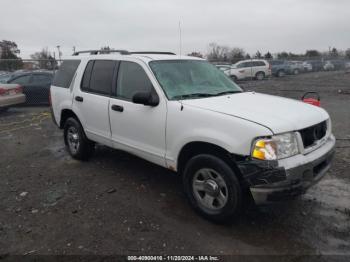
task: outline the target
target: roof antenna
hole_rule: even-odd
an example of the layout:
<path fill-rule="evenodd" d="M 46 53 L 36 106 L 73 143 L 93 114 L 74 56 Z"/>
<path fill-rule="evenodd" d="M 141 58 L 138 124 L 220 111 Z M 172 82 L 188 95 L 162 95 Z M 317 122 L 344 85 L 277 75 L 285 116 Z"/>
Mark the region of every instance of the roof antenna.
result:
<path fill-rule="evenodd" d="M 182 53 L 182 41 L 181 26 L 181 22 L 179 19 L 179 54 L 181 57 Z"/>

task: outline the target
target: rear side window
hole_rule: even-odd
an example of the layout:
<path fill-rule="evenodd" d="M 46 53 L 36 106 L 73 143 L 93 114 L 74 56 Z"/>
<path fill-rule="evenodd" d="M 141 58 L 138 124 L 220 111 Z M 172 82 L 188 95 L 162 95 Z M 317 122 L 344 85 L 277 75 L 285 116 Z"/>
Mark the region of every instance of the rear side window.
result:
<path fill-rule="evenodd" d="M 265 66 L 265 63 L 262 61 L 255 61 L 254 64 L 254 66 Z"/>
<path fill-rule="evenodd" d="M 146 73 L 142 67 L 136 63 L 132 62 L 123 61 L 120 65 L 118 74 L 117 89 L 117 96 L 124 99 L 128 100 L 132 100 L 133 95 L 138 92 L 146 92 L 153 91 L 153 86 L 151 82 Z"/>
<path fill-rule="evenodd" d="M 45 74 L 40 75 L 36 75 L 34 74 L 32 78 L 32 83 L 35 84 L 50 84 L 52 80 L 52 76 L 50 75 L 43 75 Z"/>
<path fill-rule="evenodd" d="M 65 60 L 61 65 L 57 73 L 56 73 L 52 84 L 55 86 L 66 88 L 69 88 L 70 84 L 77 69 L 80 63 L 80 60 Z"/>
<path fill-rule="evenodd" d="M 29 83 L 31 76 L 32 75 L 23 75 L 9 81 L 9 83 L 17 84 L 21 85 L 25 85 L 29 84 Z"/>
<path fill-rule="evenodd" d="M 90 61 L 87 66 L 84 73 L 81 89 L 85 91 L 105 95 L 110 95 L 112 86 L 113 80 L 114 71 L 116 63 L 115 61 L 103 60 L 98 60 L 94 61 Z"/>

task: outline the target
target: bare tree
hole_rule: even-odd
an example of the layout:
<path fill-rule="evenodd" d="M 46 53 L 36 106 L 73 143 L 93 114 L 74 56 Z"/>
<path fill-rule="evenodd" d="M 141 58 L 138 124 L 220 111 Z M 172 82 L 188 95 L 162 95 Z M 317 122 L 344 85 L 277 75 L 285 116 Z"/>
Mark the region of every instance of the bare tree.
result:
<path fill-rule="evenodd" d="M 194 51 L 190 53 L 189 52 L 188 56 L 199 57 L 199 58 L 203 58 L 203 55 L 199 52 Z"/>
<path fill-rule="evenodd" d="M 239 61 L 244 59 L 245 55 L 245 53 L 244 49 L 235 47 L 231 49 L 229 53 L 229 59 L 231 63 L 235 63 Z"/>
<path fill-rule="evenodd" d="M 210 61 L 220 61 L 227 62 L 229 57 L 229 48 L 226 46 L 221 46 L 215 43 L 210 43 L 209 46 L 209 50 L 207 55 L 207 59 Z"/>
<path fill-rule="evenodd" d="M 33 60 L 37 60 L 36 63 L 39 67 L 39 68 L 44 69 L 52 70 L 56 68 L 57 66 L 57 62 L 53 56 L 52 56 L 47 47 L 45 47 L 39 52 L 37 52 L 33 54 L 30 56 Z"/>
<path fill-rule="evenodd" d="M 350 48 L 348 48 L 345 52 L 345 56 L 349 59 L 350 59 Z"/>

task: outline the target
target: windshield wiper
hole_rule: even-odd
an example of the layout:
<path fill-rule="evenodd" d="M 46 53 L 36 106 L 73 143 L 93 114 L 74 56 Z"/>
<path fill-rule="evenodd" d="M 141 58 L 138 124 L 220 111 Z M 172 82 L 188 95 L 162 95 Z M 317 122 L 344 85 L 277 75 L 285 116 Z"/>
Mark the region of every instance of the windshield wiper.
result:
<path fill-rule="evenodd" d="M 214 96 L 217 94 L 201 93 L 193 93 L 191 94 L 187 94 L 174 96 L 173 99 L 177 99 L 192 98 L 196 98 L 209 97 Z"/>
<path fill-rule="evenodd" d="M 238 90 L 234 91 L 226 91 L 222 92 L 212 95 L 213 96 L 219 96 L 229 94 L 242 93 L 242 91 L 236 91 Z"/>

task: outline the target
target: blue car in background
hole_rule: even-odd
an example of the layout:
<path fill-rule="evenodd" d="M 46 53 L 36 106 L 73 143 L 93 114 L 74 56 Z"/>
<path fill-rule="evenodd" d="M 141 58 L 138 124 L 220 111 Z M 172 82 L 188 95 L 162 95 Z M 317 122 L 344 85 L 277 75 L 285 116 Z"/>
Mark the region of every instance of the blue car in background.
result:
<path fill-rule="evenodd" d="M 272 60 L 268 62 L 271 64 L 272 75 L 273 75 L 277 77 L 281 77 L 287 74 L 292 75 L 296 75 L 303 71 L 301 65 L 300 65 L 295 61 L 292 62 L 284 60 Z"/>

